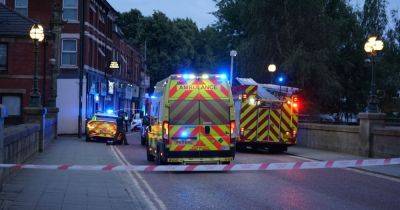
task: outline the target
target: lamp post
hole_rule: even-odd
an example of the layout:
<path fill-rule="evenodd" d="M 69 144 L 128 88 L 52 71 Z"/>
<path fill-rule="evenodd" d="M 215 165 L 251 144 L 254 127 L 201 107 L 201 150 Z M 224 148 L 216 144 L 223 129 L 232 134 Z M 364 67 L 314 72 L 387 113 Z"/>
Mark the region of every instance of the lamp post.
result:
<path fill-rule="evenodd" d="M 378 101 L 376 88 L 375 75 L 374 69 L 375 57 L 379 51 L 383 50 L 384 46 L 383 42 L 382 40 L 378 40 L 376 36 L 371 36 L 365 44 L 364 47 L 365 52 L 371 57 L 371 84 L 369 96 L 368 104 L 366 108 L 366 112 L 371 113 L 377 113 L 379 109 L 378 106 Z"/>
<path fill-rule="evenodd" d="M 34 53 L 35 59 L 33 81 L 33 89 L 30 95 L 30 99 L 29 104 L 30 107 L 41 107 L 41 98 L 38 86 L 38 75 L 40 66 L 39 65 L 39 42 L 42 42 L 45 38 L 43 26 L 39 24 L 34 24 L 31 28 L 30 33 L 30 37 L 33 41 L 34 45 Z"/>
<path fill-rule="evenodd" d="M 271 74 L 271 85 L 273 82 L 273 76 L 274 72 L 278 69 L 277 68 L 275 64 L 271 64 L 268 66 L 268 70 Z"/>
<path fill-rule="evenodd" d="M 50 58 L 51 69 L 52 71 L 51 77 L 50 96 L 48 102 L 48 106 L 54 108 L 56 107 L 57 91 L 57 79 L 59 74 L 60 60 L 60 51 L 61 35 L 61 31 L 63 23 L 61 16 L 62 12 L 60 5 L 53 0 L 52 11 L 52 18 L 50 22 L 51 28 L 51 32 L 53 44 L 52 45 L 52 58 Z"/>
<path fill-rule="evenodd" d="M 234 61 L 234 57 L 238 56 L 237 55 L 237 51 L 235 50 L 231 50 L 230 53 L 231 60 L 230 73 L 230 83 L 232 86 L 233 79 L 233 75 Z"/>

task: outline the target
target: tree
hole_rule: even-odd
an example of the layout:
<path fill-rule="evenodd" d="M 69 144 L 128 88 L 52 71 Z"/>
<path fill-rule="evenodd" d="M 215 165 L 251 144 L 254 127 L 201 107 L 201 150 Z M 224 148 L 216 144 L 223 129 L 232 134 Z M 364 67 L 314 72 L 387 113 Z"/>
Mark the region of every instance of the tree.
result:
<path fill-rule="evenodd" d="M 382 36 L 383 35 L 387 25 L 388 21 L 386 13 L 386 9 L 387 1 L 385 0 L 365 0 L 362 18 L 362 26 L 365 31 L 366 36 L 374 35 L 378 36 Z"/>
<path fill-rule="evenodd" d="M 363 62 L 368 56 L 362 49 L 368 36 L 372 34 L 381 36 L 385 42 L 385 49 L 378 58 L 377 73 L 378 88 L 387 91 L 382 106 L 385 110 L 393 110 L 391 101 L 394 93 L 399 89 L 400 47 L 400 23 L 397 13 L 393 13 L 395 18 L 395 27 L 387 29 L 386 0 L 366 0 L 363 11 L 357 11 L 345 0 L 215 0 L 218 8 L 214 14 L 218 20 L 216 24 L 200 30 L 191 19 L 169 19 L 164 13 L 156 11 L 151 16 L 145 17 L 137 10 L 121 14 L 118 21 L 131 43 L 136 45 L 143 51 L 145 42 L 147 43 L 148 67 L 152 85 L 173 73 L 191 71 L 200 72 L 221 72 L 220 68 L 229 66 L 229 50 L 236 49 L 239 53 L 237 59 L 238 76 L 256 78 L 258 82 L 270 82 L 266 67 L 271 63 L 278 64 L 278 73 L 287 75 L 287 85 L 298 87 L 303 90 L 304 112 L 308 113 L 315 112 L 348 112 L 357 113 L 365 108 L 369 92 L 370 82 L 370 67 Z"/>

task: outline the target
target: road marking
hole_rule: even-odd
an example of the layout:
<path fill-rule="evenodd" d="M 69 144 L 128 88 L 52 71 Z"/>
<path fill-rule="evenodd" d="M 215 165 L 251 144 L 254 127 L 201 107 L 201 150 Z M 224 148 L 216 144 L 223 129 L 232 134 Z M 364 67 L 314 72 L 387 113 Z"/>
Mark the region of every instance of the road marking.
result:
<path fill-rule="evenodd" d="M 158 209 L 167 209 L 165 204 L 163 202 L 158 196 L 152 188 L 144 178 L 138 172 L 134 171 L 129 174 L 133 174 L 136 175 L 146 188 L 156 202 L 160 208 Z M 116 147 L 112 146 L 115 150 L 117 154 L 119 154 L 120 157 L 123 162 L 124 163 L 129 166 L 132 166 L 120 150 Z"/>
<path fill-rule="evenodd" d="M 354 172 L 357 173 L 383 179 L 395 182 L 400 183 L 400 178 L 394 177 L 392 177 L 392 176 L 374 172 L 368 171 L 366 169 L 360 168 L 341 168 L 341 169 Z M 309 161 L 322 161 L 318 159 L 316 159 L 308 158 L 291 154 L 289 153 L 285 153 L 289 155 L 288 156 L 298 159 Z"/>
<path fill-rule="evenodd" d="M 145 192 L 142 188 L 138 182 L 132 175 L 133 174 L 129 172 L 131 171 L 125 170 L 128 175 L 128 176 L 132 182 L 139 191 L 141 195 L 147 204 L 150 208 L 155 210 L 157 209 L 154 204 L 148 197 Z M 111 150 L 113 154 L 122 165 L 126 165 L 125 164 L 118 154 L 114 146 L 111 146 Z M 129 196 L 134 200 L 136 200 L 134 194 L 130 188 L 127 188 Z"/>

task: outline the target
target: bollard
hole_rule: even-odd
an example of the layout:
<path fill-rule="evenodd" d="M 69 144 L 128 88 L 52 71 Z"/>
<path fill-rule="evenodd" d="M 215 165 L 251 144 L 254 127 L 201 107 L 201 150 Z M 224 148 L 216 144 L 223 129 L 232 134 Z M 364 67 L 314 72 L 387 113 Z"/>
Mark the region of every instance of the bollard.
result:
<path fill-rule="evenodd" d="M 47 117 L 49 118 L 53 118 L 51 119 L 55 120 L 55 125 L 53 127 L 54 139 L 51 140 L 56 140 L 58 136 L 58 118 L 59 108 L 55 107 L 47 107 Z"/>

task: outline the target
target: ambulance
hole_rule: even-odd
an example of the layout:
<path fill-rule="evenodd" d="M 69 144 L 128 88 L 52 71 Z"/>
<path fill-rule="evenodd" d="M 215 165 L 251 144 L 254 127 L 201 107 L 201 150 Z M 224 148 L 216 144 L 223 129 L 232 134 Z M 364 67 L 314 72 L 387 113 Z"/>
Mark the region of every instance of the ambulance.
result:
<path fill-rule="evenodd" d="M 147 157 L 148 161 L 154 161 L 158 164 L 177 163 L 213 163 L 226 164 L 232 161 L 235 155 L 235 140 L 237 133 L 235 128 L 233 100 L 230 86 L 225 74 L 204 74 L 200 75 L 190 74 L 174 74 L 156 84 L 154 93 L 151 97 L 150 120 L 150 125 L 147 135 Z"/>
<path fill-rule="evenodd" d="M 239 151 L 247 148 L 260 149 L 268 149 L 273 152 L 281 152 L 286 151 L 288 146 L 295 145 L 297 141 L 296 140 L 298 128 L 298 122 L 299 100 L 297 94 L 300 90 L 297 88 L 268 84 L 260 84 L 249 78 L 236 78 L 239 85 L 232 88 L 235 107 L 237 127 L 239 130 L 239 135 L 236 146 Z"/>

